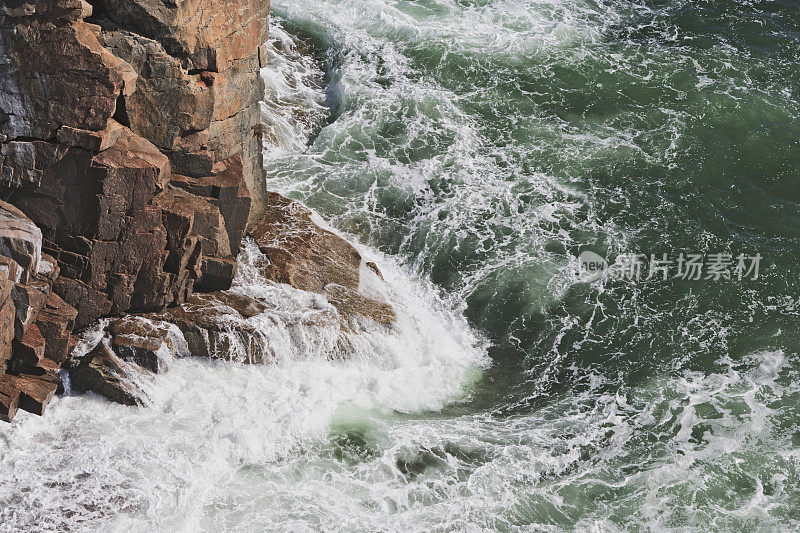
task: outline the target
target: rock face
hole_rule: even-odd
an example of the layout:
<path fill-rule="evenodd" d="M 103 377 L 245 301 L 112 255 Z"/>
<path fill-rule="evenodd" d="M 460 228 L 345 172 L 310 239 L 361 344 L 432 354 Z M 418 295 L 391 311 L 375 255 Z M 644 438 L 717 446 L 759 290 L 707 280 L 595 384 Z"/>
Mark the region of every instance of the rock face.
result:
<path fill-rule="evenodd" d="M 146 404 L 152 375 L 165 371 L 172 356 L 190 354 L 255 363 L 275 362 L 275 346 L 302 345 L 308 328 L 326 328 L 327 353 L 347 354 L 348 337 L 365 327 L 391 328 L 397 318 L 392 307 L 366 288 L 363 276 L 383 280 L 379 270 L 346 241 L 315 223 L 308 208 L 266 190 L 261 152 L 260 102 L 264 87 L 259 72 L 267 57 L 261 46 L 267 39 L 269 0 L 6 0 L 0 3 L 0 194 L 8 203 L 0 201 L 0 419 L 11 421 L 19 408 L 41 415 L 61 384 L 60 372 L 68 372 L 75 390 L 96 393 L 128 406 Z M 282 322 L 271 315 L 278 306 L 231 290 L 242 237 L 249 230 L 266 257 L 262 273 L 272 282 L 288 284 L 302 292 L 299 317 Z M 92 347 L 77 349 L 72 330 L 86 328 L 102 317 L 105 330 Z"/>
<path fill-rule="evenodd" d="M 77 311 L 51 291 L 60 269 L 54 258 L 42 253 L 42 234 L 31 220 L 14 207 L 0 200 L 0 419 L 11 422 L 18 408 L 41 415 L 52 397 L 62 385 L 58 370 L 74 345 L 71 335 Z"/>
<path fill-rule="evenodd" d="M 267 36 L 269 2 L 250 0 L 207 1 L 195 0 L 8 0 L 0 3 L 0 193 L 9 203 L 0 203 L 0 380 L 0 416 L 10 420 L 18 408 L 41 412 L 59 384 L 57 370 L 75 345 L 70 331 L 87 326 L 100 317 L 135 311 L 157 311 L 186 301 L 195 292 L 228 289 L 236 272 L 236 257 L 247 222 L 257 220 L 267 205 L 258 129 L 263 86 L 259 71 L 265 58 L 259 51 Z M 108 350 L 125 365 L 99 349 L 81 369 L 77 379 L 89 391 L 128 364 L 160 370 L 155 341 L 130 332 L 115 334 Z"/>
<path fill-rule="evenodd" d="M 138 90 L 125 101 L 131 128 L 169 154 L 175 173 L 202 179 L 215 173 L 215 165 L 238 155 L 245 183 L 253 197 L 255 207 L 250 215 L 251 222 L 259 219 L 266 205 L 260 142 L 253 133 L 259 122 L 259 102 L 263 99 L 264 87 L 258 73 L 267 60 L 261 47 L 267 40 L 269 2 L 262 0 L 187 0 L 175 2 L 168 0 L 95 0 L 94 4 L 103 28 L 105 43 L 116 55 L 132 65 L 139 74 Z"/>
<path fill-rule="evenodd" d="M 258 73 L 263 60 L 259 50 L 267 35 L 269 2 L 250 0 L 225 1 L 117 0 L 12 0 L 0 4 L 0 193 L 33 222 L 29 228 L 12 228 L 0 212 L 0 254 L 16 261 L 24 277 L 33 267 L 22 260 L 45 252 L 55 258 L 61 271 L 52 291 L 77 310 L 75 327 L 84 327 L 100 317 L 134 311 L 156 311 L 184 301 L 196 290 L 220 290 L 229 287 L 236 271 L 235 257 L 248 221 L 255 221 L 267 207 L 259 140 L 252 135 L 258 124 L 263 83 Z M 28 245 L 38 240 L 40 248 L 29 254 Z"/>
<path fill-rule="evenodd" d="M 263 268 L 264 277 L 280 283 L 286 283 L 298 289 L 325 295 L 329 302 L 335 306 L 347 323 L 365 317 L 388 327 L 396 321 L 395 312 L 389 304 L 374 299 L 360 291 L 361 255 L 351 244 L 332 232 L 322 228 L 313 221 L 310 210 L 298 202 L 292 201 L 275 192 L 269 192 L 269 209 L 252 231 L 252 236 L 269 261 Z M 363 265 L 383 279 L 374 262 Z"/>

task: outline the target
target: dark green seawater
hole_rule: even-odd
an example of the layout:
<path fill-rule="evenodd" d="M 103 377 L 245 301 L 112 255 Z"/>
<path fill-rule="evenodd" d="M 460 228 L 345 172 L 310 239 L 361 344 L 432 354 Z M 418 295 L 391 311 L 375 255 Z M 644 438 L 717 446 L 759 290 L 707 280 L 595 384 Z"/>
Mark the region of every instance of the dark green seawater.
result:
<path fill-rule="evenodd" d="M 491 364 L 461 399 L 440 410 L 342 421 L 329 436 L 336 472 L 322 478 L 335 494 L 284 508 L 292 523 L 349 530 L 585 530 L 788 531 L 800 528 L 800 49 L 800 3 L 794 1 L 456 0 L 282 0 L 272 3 L 278 37 L 284 30 L 301 37 L 327 73 L 316 89 L 325 89 L 332 115 L 306 148 L 269 153 L 267 186 L 304 201 L 343 232 L 401 262 L 412 275 L 429 281 L 490 345 Z M 708 280 L 653 279 L 580 282 L 574 271 L 575 257 L 588 248 L 613 261 L 622 254 L 761 254 L 760 278 Z"/>
<path fill-rule="evenodd" d="M 266 281 L 257 267 L 264 259 L 252 241 L 245 241 L 233 292 L 262 301 L 265 311 L 238 324 L 275 357 L 272 365 L 245 365 L 243 340 L 231 334 L 226 362 L 191 356 L 178 331 L 171 337 L 179 358 L 162 352 L 170 371 L 137 382 L 150 397 L 147 407 L 121 406 L 91 394 L 54 397 L 44 418 L 23 412 L 0 430 L 0 531 L 299 531 L 432 532 L 516 531 L 799 531 L 800 519 L 800 3 L 787 1 L 465 0 L 276 0 L 273 9 L 263 117 L 269 129 L 265 146 L 268 187 L 304 201 L 380 266 L 385 282 L 364 267 L 361 292 L 392 302 L 398 320 L 388 329 L 363 320 L 357 334 L 343 333 L 336 312 L 322 296 Z M 576 258 L 588 249 L 618 266 L 629 253 L 677 259 L 682 254 L 761 255 L 758 277 L 686 280 L 670 276 L 632 279 L 578 277 Z M 103 324 L 84 333 L 75 352 L 88 352 L 103 337 Z"/>

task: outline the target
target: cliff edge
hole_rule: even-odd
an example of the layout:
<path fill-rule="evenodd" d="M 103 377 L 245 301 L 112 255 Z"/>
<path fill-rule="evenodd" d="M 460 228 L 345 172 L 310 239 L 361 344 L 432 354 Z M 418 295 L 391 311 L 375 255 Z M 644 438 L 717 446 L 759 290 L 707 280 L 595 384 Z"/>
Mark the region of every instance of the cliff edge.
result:
<path fill-rule="evenodd" d="M 263 97 L 263 82 L 258 73 L 265 60 L 260 47 L 267 40 L 269 1 L 256 0 L 216 1 L 192 0 L 3 0 L 0 4 L 0 187 L 3 249 L 0 254 L 0 413 L 7 420 L 18 406 L 41 411 L 56 389 L 58 367 L 73 343 L 70 330 L 87 326 L 100 317 L 140 311 L 159 311 L 187 300 L 194 291 L 217 291 L 229 288 L 236 273 L 236 258 L 245 229 L 256 222 L 266 209 L 266 193 L 259 135 L 259 102 Z M 40 383 L 20 383 L 25 375 L 50 379 L 42 392 Z M 27 386 L 32 394 L 17 394 Z"/>

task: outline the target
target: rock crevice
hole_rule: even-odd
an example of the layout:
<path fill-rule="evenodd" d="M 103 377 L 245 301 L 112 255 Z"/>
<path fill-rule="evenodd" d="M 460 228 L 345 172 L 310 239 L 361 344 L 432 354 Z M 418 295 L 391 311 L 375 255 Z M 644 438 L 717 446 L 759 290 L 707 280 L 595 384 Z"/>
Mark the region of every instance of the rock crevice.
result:
<path fill-rule="evenodd" d="M 0 193 L 7 202 L 0 211 L 0 261 L 7 272 L 0 293 L 0 371 L 3 418 L 11 418 L 17 406 L 44 409 L 48 395 L 18 396 L 20 370 L 49 372 L 54 381 L 58 364 L 71 346 L 70 330 L 88 326 L 101 317 L 139 311 L 159 311 L 187 300 L 194 291 L 228 289 L 236 273 L 236 257 L 244 230 L 261 216 L 267 205 L 260 144 L 252 133 L 259 123 L 258 105 L 263 96 L 260 47 L 267 37 L 269 3 L 261 1 L 139 0 L 6 0 L 0 4 Z M 42 281 L 41 264 L 47 263 L 55 274 Z"/>
<path fill-rule="evenodd" d="M 269 1 L 255 0 L 5 0 L 0 3 L 0 198 L 0 265 L 0 420 L 11 421 L 19 408 L 41 415 L 61 384 L 61 373 L 68 371 L 75 391 L 90 391 L 127 405 L 147 404 L 152 375 L 167 370 L 171 356 L 188 354 L 262 364 L 275 361 L 282 346 L 303 341 L 305 328 L 325 329 L 330 346 L 323 351 L 331 357 L 345 357 L 351 336 L 374 327 L 389 332 L 398 320 L 392 305 L 364 289 L 365 275 L 373 283 L 384 283 L 380 271 L 345 240 L 315 222 L 309 209 L 276 193 L 267 193 L 262 159 L 260 105 L 265 90 L 259 72 L 265 64 Z M 303 296 L 298 320 L 282 322 L 284 331 L 270 330 L 279 338 L 269 339 L 266 322 L 278 323 L 273 303 L 232 289 L 242 240 L 248 230 L 264 258 L 259 266 L 264 285 L 288 284 Z M 99 323 L 106 328 L 95 344 L 75 357 L 73 332 Z"/>

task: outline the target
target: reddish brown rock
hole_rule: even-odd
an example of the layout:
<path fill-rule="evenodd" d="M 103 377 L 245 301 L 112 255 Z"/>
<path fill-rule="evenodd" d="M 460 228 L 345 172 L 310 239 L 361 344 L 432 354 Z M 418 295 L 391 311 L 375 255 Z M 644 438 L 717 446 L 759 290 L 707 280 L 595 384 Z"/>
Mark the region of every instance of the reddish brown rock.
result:
<path fill-rule="evenodd" d="M 345 320 L 343 327 L 351 331 L 355 330 L 353 323 L 358 321 L 359 317 L 364 317 L 384 326 L 391 326 L 396 320 L 396 314 L 391 305 L 367 297 L 352 289 L 334 284 L 330 284 L 325 287 L 325 295 L 330 303 L 336 308 Z"/>
<path fill-rule="evenodd" d="M 177 173 L 194 177 L 202 177 L 212 174 L 214 165 L 238 155 L 243 165 L 243 178 L 253 198 L 253 208 L 249 218 L 251 224 L 258 220 L 267 204 L 260 141 L 251 134 L 260 122 L 259 102 L 263 99 L 264 86 L 258 72 L 267 59 L 259 50 L 267 38 L 269 2 L 258 0 L 224 0 L 211 3 L 195 1 L 173 2 L 132 0 L 123 1 L 98 0 L 98 16 L 104 23 L 107 45 L 120 57 L 131 63 L 140 75 L 142 90 L 131 98 L 127 105 L 128 115 L 145 119 L 131 119 L 132 129 L 168 152 Z"/>
<path fill-rule="evenodd" d="M 190 262 L 194 273 L 199 279 L 196 287 L 201 290 L 217 290 L 226 289 L 230 287 L 236 271 L 236 263 L 231 253 L 229 237 L 224 220 L 218 207 L 204 199 L 180 189 L 166 191 L 156 200 L 164 213 L 164 222 L 171 236 L 168 248 L 171 252 L 168 262 L 174 269 Z M 194 248 L 194 242 L 199 243 L 199 254 Z"/>
<path fill-rule="evenodd" d="M 156 310 L 186 300 L 196 287 L 206 290 L 228 287 L 235 271 L 235 257 L 252 206 L 245 182 L 252 182 L 263 198 L 264 180 L 260 148 L 249 131 L 258 121 L 258 101 L 262 98 L 259 46 L 266 38 L 268 4 L 253 1 L 212 3 L 143 1 L 93 2 L 98 26 L 82 21 L 93 9 L 80 0 L 39 0 L 4 8 L 0 16 L 0 61 L 5 60 L 0 83 L 0 187 L 6 187 L 7 197 L 43 231 L 40 247 L 55 257 L 62 272 L 53 283 L 55 291 L 77 310 L 76 325 L 82 328 L 98 317 L 130 311 Z M 187 193 L 193 194 L 193 187 L 209 191 L 193 202 L 192 231 L 184 233 L 171 214 L 162 212 L 158 201 L 171 177 L 170 160 L 192 178 L 181 180 Z M 55 343 L 66 347 L 64 336 Z"/>
<path fill-rule="evenodd" d="M 217 164 L 215 168 L 216 174 L 201 178 L 197 178 L 175 175 L 171 181 L 173 186 L 182 188 L 194 195 L 202 197 L 217 207 L 225 222 L 225 226 L 229 237 L 230 250 L 233 255 L 238 254 L 250 211 L 251 199 L 243 177 L 243 171 L 240 155 Z"/>
<path fill-rule="evenodd" d="M 292 201 L 275 192 L 269 192 L 269 210 L 253 229 L 252 234 L 260 249 L 268 258 L 270 265 L 266 273 L 270 279 L 282 283 L 287 283 L 299 289 L 322 294 L 327 284 L 332 283 L 356 290 L 359 284 L 361 257 L 358 251 L 349 243 L 333 233 L 320 227 L 311 220 L 311 211 L 298 202 Z"/>
<path fill-rule="evenodd" d="M 45 340 L 45 357 L 60 364 L 67 358 L 75 342 L 71 335 L 77 314 L 77 310 L 65 302 L 56 293 L 51 293 L 48 297 L 45 308 L 38 315 L 35 323 Z"/>
<path fill-rule="evenodd" d="M 114 24 L 104 23 L 103 42 L 114 54 L 128 62 L 140 75 L 135 92 L 126 99 L 126 109 L 131 129 L 163 150 L 172 152 L 176 147 L 176 143 L 185 132 L 206 130 L 210 125 L 214 109 L 214 97 L 212 89 L 200 74 L 191 74 L 181 66 L 181 62 L 168 54 L 159 42 L 120 29 Z"/>
<path fill-rule="evenodd" d="M 86 3 L 79 0 L 39 0 L 28 9 L 6 10 L 0 17 L 0 57 L 9 58 L 0 77 L 0 110 L 7 119 L 0 121 L 0 133 L 11 140 L 17 137 L 51 139 L 62 126 L 94 131 L 103 130 L 115 111 L 118 98 L 121 93 L 131 93 L 135 88 L 136 74 L 131 68 L 104 48 L 98 38 L 98 28 L 81 20 L 87 14 Z M 33 167 L 19 164 L 28 160 L 17 157 L 6 161 L 4 169 L 6 180 L 15 185 L 33 181 L 25 174 L 34 171 Z"/>
<path fill-rule="evenodd" d="M 0 256 L 0 277 L 8 280 L 12 282 L 21 282 L 22 271 L 15 261 L 9 257 Z"/>
<path fill-rule="evenodd" d="M 24 337 L 26 331 L 33 322 L 38 312 L 44 307 L 47 297 L 47 295 L 38 288 L 33 285 L 25 285 L 18 283 L 12 287 L 11 297 L 15 307 L 15 319 L 14 323 L 15 339 L 20 340 Z"/>
<path fill-rule="evenodd" d="M 4 381 L 0 375 L 0 420 L 7 422 L 11 422 L 14 418 L 17 412 L 20 398 L 20 391 L 16 387 L 5 381 Z"/>
<path fill-rule="evenodd" d="M 0 374 L 4 373 L 8 362 L 12 355 L 12 344 L 14 337 L 14 322 L 16 311 L 13 301 L 9 298 L 2 304 L 0 304 Z"/>
<path fill-rule="evenodd" d="M 20 394 L 19 399 L 19 408 L 37 415 L 43 415 L 46 407 L 55 394 L 58 388 L 58 384 L 48 380 L 36 378 L 35 376 L 23 375 L 16 376 L 7 374 L 0 377 L 0 383 L 4 383 L 4 386 L 11 386 L 19 390 Z"/>
<path fill-rule="evenodd" d="M 38 365 L 40 361 L 44 358 L 45 350 L 45 340 L 38 328 L 35 324 L 31 324 L 20 341 L 15 342 L 13 347 L 14 359 L 34 366 Z"/>
<path fill-rule="evenodd" d="M 26 284 L 30 276 L 37 273 L 42 253 L 42 231 L 25 214 L 16 207 L 0 200 L 0 255 L 12 260 L 22 268 L 17 280 Z"/>
<path fill-rule="evenodd" d="M 236 255 L 247 224 L 259 217 L 266 204 L 260 142 L 251 132 L 258 125 L 263 83 L 258 73 L 264 62 L 258 48 L 266 39 L 269 3 L 255 0 L 223 0 L 218 2 L 143 0 L 94 0 L 91 6 L 83 0 L 20 0 L 0 5 L 0 190 L 13 206 L 0 204 L 0 361 L 0 371 L 17 374 L 8 378 L 24 389 L 18 398 L 21 407 L 41 412 L 49 400 L 46 392 L 59 383 L 57 370 L 74 346 L 71 329 L 86 326 L 99 317 L 133 311 L 155 311 L 191 300 L 193 291 L 228 288 L 236 272 Z M 134 377 L 141 368 L 98 348 L 76 375 L 87 388 L 129 403 L 141 393 L 113 381 L 129 370 Z M 110 344 L 127 358 L 155 369 L 160 336 L 116 333 Z M 9 419 L 16 404 L 12 393 L 2 403 Z M 171 186 L 173 166 L 180 172 Z"/>
<path fill-rule="evenodd" d="M 56 133 L 56 139 L 63 145 L 82 148 L 92 152 L 98 152 L 106 150 L 115 144 L 124 131 L 124 127 L 115 120 L 110 119 L 105 129 L 98 131 L 80 129 L 69 126 L 61 126 Z"/>
<path fill-rule="evenodd" d="M 387 327 L 396 321 L 396 314 L 388 303 L 378 301 L 359 292 L 361 262 L 361 255 L 351 244 L 333 233 L 318 226 L 312 219 L 310 210 L 298 202 L 292 201 L 276 193 L 269 192 L 270 204 L 266 214 L 253 229 L 252 234 L 262 252 L 266 255 L 269 263 L 262 268 L 264 275 L 274 281 L 291 285 L 296 288 L 325 295 L 329 302 L 336 307 L 343 319 L 343 328 L 352 332 L 358 317 L 364 317 Z M 374 263 L 366 263 L 368 267 L 382 280 L 382 275 Z"/>
<path fill-rule="evenodd" d="M 61 275 L 55 283 L 56 292 L 78 310 L 77 325 L 81 327 L 106 314 L 123 312 L 133 307 L 141 309 L 156 309 L 171 303 L 184 288 L 188 278 L 163 271 L 166 254 L 167 232 L 162 223 L 161 210 L 153 203 L 170 176 L 169 161 L 155 146 L 123 128 L 115 145 L 90 159 L 87 151 L 75 148 L 65 150 L 58 161 L 43 170 L 42 185 L 33 191 L 17 190 L 12 195 L 13 201 L 31 217 L 46 232 L 45 249 L 56 257 L 61 268 Z"/>
<path fill-rule="evenodd" d="M 131 362 L 153 373 L 161 373 L 167 370 L 167 365 L 164 354 L 174 354 L 178 351 L 170 335 L 170 328 L 168 324 L 156 322 L 137 316 L 130 316 L 112 321 L 106 329 L 110 334 L 111 349 L 122 359 Z"/>

